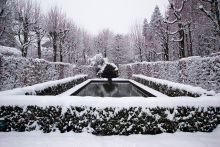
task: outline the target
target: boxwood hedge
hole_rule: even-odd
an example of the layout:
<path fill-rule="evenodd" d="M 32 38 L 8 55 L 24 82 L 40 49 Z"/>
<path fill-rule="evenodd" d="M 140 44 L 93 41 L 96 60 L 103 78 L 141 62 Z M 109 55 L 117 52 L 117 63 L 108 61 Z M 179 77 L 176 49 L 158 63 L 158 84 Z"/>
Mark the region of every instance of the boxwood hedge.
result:
<path fill-rule="evenodd" d="M 75 106 L 71 106 L 65 109 L 60 106 L 49 106 L 45 107 L 33 106 L 32 105 L 24 107 L 18 106 L 0 106 L 0 118 L 5 120 L 5 128 L 1 128 L 0 130 L 8 132 L 11 131 L 16 131 L 20 132 L 37 130 L 41 130 L 45 133 L 48 133 L 56 131 L 63 133 L 72 131 L 77 133 L 86 132 L 98 135 L 119 135 L 142 134 L 157 134 L 165 132 L 168 133 L 175 133 L 177 130 L 185 132 L 195 132 L 199 131 L 204 132 L 212 132 L 220 122 L 220 107 L 210 107 L 206 108 L 200 107 L 187 107 L 183 106 L 174 108 L 168 108 L 160 107 L 152 108 L 132 107 L 128 108 L 108 107 L 103 109 L 94 107 L 83 106 L 79 107 Z"/>
<path fill-rule="evenodd" d="M 87 80 L 87 76 L 86 76 L 84 77 L 83 77 L 76 79 L 73 80 L 65 83 L 55 85 L 51 87 L 48 87 L 42 90 L 35 91 L 35 95 L 54 95 L 54 96 L 62 93 L 68 90 L 76 85 L 77 85 Z M 26 92 L 25 95 L 33 95 L 33 93 L 31 92 Z"/>
<path fill-rule="evenodd" d="M 194 93 L 181 89 L 174 88 L 172 87 L 168 87 L 168 86 L 164 84 L 160 84 L 150 81 L 148 81 L 148 80 L 137 77 L 133 77 L 133 81 L 134 80 L 142 84 L 152 88 L 171 97 L 185 96 L 196 97 L 200 97 L 201 95 L 202 94 Z"/>

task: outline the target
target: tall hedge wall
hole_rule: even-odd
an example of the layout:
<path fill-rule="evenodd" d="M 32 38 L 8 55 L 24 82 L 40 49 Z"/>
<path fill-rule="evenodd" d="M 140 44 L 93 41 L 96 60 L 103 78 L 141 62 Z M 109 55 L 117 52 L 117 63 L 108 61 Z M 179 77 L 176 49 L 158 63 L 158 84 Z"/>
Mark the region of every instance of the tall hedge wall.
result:
<path fill-rule="evenodd" d="M 119 76 L 122 78 L 126 78 L 131 79 L 132 75 L 135 74 L 141 74 L 146 76 L 151 77 L 167 80 L 174 82 L 186 84 L 194 86 L 201 87 L 207 90 L 213 90 L 218 93 L 220 92 L 220 55 L 214 55 L 216 56 L 204 57 L 192 57 L 186 58 L 176 61 L 172 61 L 148 62 L 144 62 L 131 64 L 121 65 L 119 67 Z"/>
<path fill-rule="evenodd" d="M 58 63 L 49 62 L 45 60 L 40 59 L 36 59 L 17 57 L 6 57 L 0 54 L 0 91 L 8 90 L 20 87 L 30 86 L 35 84 L 42 83 L 48 81 L 57 80 L 69 77 L 72 77 L 77 74 L 87 74 L 89 79 L 96 76 L 96 72 L 92 67 L 86 66 L 82 66 L 78 67 L 72 64 L 62 63 L 56 62 Z"/>

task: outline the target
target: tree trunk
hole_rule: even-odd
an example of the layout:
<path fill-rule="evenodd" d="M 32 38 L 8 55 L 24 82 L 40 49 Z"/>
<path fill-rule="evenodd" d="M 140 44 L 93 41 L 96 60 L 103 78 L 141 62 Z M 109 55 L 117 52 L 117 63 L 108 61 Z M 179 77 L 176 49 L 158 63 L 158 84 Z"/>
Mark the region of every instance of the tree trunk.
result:
<path fill-rule="evenodd" d="M 38 58 L 41 59 L 41 38 L 39 37 L 41 37 L 39 32 L 38 34 L 37 32 L 37 42 L 38 54 Z"/>
<path fill-rule="evenodd" d="M 164 55 L 165 61 L 169 61 L 169 47 L 167 42 L 165 45 Z"/>
<path fill-rule="evenodd" d="M 188 28 L 189 26 L 189 37 L 190 47 L 189 45 L 190 49 L 190 56 L 193 56 L 193 52 L 192 43 L 192 35 L 191 24 L 189 24 Z"/>
<path fill-rule="evenodd" d="M 215 7 L 216 17 L 218 25 L 218 34 L 220 37 L 220 16 L 219 7 L 218 0 L 215 0 Z"/>
<path fill-rule="evenodd" d="M 185 58 L 185 48 L 184 43 L 185 45 L 184 41 L 185 43 L 184 32 L 182 24 L 180 24 L 178 25 L 180 30 L 179 33 L 179 39 L 181 39 L 179 43 L 180 44 L 180 48 L 179 55 L 180 53 L 180 58 Z"/>
<path fill-rule="evenodd" d="M 63 61 L 62 48 L 62 38 L 60 41 L 60 62 L 64 62 Z"/>
<path fill-rule="evenodd" d="M 144 61 L 143 60 L 142 57 L 142 51 L 140 46 L 139 48 L 140 58 L 140 62 Z"/>
<path fill-rule="evenodd" d="M 24 29 L 24 35 L 23 33 L 24 37 L 23 48 L 22 56 L 26 58 L 27 57 L 28 43 L 28 37 L 29 31 L 28 26 L 29 26 L 28 22 L 28 18 L 25 17 L 25 21 L 23 25 Z"/>
<path fill-rule="evenodd" d="M 56 58 L 57 46 L 56 41 L 57 43 L 57 33 L 55 32 L 53 32 L 53 46 L 54 52 L 53 50 L 54 54 L 54 57 L 53 62 L 56 62 Z"/>
<path fill-rule="evenodd" d="M 108 83 L 111 84 L 112 84 L 112 78 L 108 78 Z"/>

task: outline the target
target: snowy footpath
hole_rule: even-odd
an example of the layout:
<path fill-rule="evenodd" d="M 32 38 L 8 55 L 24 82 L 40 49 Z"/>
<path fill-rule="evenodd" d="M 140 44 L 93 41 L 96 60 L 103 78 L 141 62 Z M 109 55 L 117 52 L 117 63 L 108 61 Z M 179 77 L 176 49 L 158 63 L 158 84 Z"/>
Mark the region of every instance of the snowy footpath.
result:
<path fill-rule="evenodd" d="M 134 147 L 178 147 L 219 147 L 220 143 L 220 125 L 211 133 L 201 133 L 203 132 L 191 133 L 177 132 L 173 134 L 164 133 L 157 135 L 141 135 L 119 136 L 96 136 L 91 134 L 85 133 L 75 133 L 71 132 L 62 134 L 58 132 L 51 133 L 45 134 L 40 131 L 26 132 L 20 133 L 22 132 L 7 132 L 9 133 L 0 132 L 0 147 L 13 147 L 17 146 L 22 147 L 77 147 Z"/>

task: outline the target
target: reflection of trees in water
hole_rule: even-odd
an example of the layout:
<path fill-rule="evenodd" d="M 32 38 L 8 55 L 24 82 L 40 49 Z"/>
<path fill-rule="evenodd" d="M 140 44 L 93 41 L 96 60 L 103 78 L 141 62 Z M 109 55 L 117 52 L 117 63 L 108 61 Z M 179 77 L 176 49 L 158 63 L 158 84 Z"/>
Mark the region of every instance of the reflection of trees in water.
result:
<path fill-rule="evenodd" d="M 85 87 L 78 95 L 79 96 L 92 96 L 109 97 L 119 97 L 140 96 L 144 96 L 139 92 L 138 92 L 139 90 L 132 85 L 128 83 L 111 83 L 113 84 L 105 83 L 91 83 Z"/>

